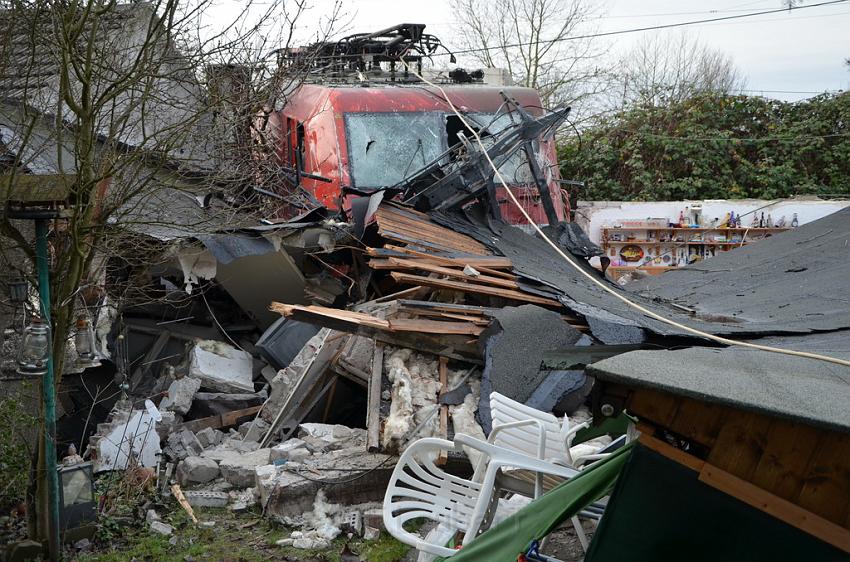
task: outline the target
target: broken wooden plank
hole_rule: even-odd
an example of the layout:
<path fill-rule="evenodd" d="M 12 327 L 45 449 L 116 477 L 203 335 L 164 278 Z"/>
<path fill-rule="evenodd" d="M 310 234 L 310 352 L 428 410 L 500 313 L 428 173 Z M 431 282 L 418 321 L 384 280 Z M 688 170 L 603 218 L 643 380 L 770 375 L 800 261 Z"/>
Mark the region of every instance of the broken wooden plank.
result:
<path fill-rule="evenodd" d="M 420 319 L 395 319 L 387 320 L 375 317 L 368 314 L 339 309 L 335 309 L 311 305 L 307 306 L 272 303 L 271 309 L 287 317 L 346 331 L 356 332 L 359 327 L 392 332 L 396 331 L 438 334 L 479 335 L 482 327 L 472 323 L 439 321 Z M 327 326 L 328 321 L 337 325 Z"/>
<path fill-rule="evenodd" d="M 459 279 L 492 285 L 509 289 L 520 290 L 520 285 L 514 281 L 506 279 L 484 275 L 468 275 L 459 269 L 430 264 L 421 260 L 412 260 L 397 258 L 388 258 L 386 261 L 390 268 L 397 269 L 408 269 L 419 270 Z"/>
<path fill-rule="evenodd" d="M 206 428 L 218 429 L 224 427 L 236 425 L 253 417 L 259 412 L 262 406 L 258 405 L 217 415 L 186 422 L 178 426 L 177 430 L 188 429 L 193 432 L 196 432 Z"/>
<path fill-rule="evenodd" d="M 348 317 L 337 317 L 331 314 L 314 314 L 309 311 L 310 307 L 305 307 L 272 303 L 278 305 L 278 311 L 287 310 L 287 316 L 296 320 L 344 332 L 351 333 L 375 339 L 388 344 L 401 347 L 408 347 L 419 351 L 475 363 L 481 363 L 480 352 L 475 344 L 468 342 L 468 335 L 446 334 L 444 330 L 433 333 L 411 332 L 400 330 L 393 331 L 389 329 L 389 322 L 376 326 L 374 322 L 357 322 Z"/>
<path fill-rule="evenodd" d="M 469 335 L 478 336 L 482 332 L 484 328 L 477 324 L 469 322 L 439 321 L 435 320 L 421 319 L 394 318 L 389 320 L 390 330 L 396 332 L 408 332 L 453 335 Z"/>
<path fill-rule="evenodd" d="M 401 257 L 397 254 L 403 254 L 418 258 L 429 260 L 447 265 L 463 266 L 468 265 L 475 267 L 498 269 L 511 269 L 513 265 L 510 259 L 502 256 L 484 256 L 478 255 L 448 256 L 430 253 L 414 249 L 409 246 L 398 246 L 389 244 L 381 248 L 366 248 L 367 255 L 378 258 Z M 512 274 L 505 274 L 514 277 Z"/>
<path fill-rule="evenodd" d="M 380 450 L 380 414 L 381 390 L 383 371 L 383 356 L 384 348 L 383 344 L 376 342 L 372 363 L 372 368 L 368 386 L 367 403 L 367 450 L 370 452 L 376 452 Z"/>
<path fill-rule="evenodd" d="M 532 303 L 555 308 L 563 308 L 562 304 L 557 301 L 524 293 L 517 291 L 473 283 L 431 278 L 398 272 L 392 272 L 391 276 L 397 282 L 407 284 L 429 286 L 491 296 Z"/>

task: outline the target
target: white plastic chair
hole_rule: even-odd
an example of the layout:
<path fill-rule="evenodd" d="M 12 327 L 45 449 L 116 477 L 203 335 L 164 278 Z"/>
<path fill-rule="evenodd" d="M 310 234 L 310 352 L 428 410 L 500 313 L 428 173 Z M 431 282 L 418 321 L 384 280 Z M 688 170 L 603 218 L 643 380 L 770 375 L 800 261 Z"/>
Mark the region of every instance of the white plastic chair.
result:
<path fill-rule="evenodd" d="M 574 469 L 557 465 L 488 443 L 464 434 L 456 434 L 454 442 L 435 438 L 420 439 L 409 446 L 401 456 L 390 479 L 383 503 L 383 520 L 387 531 L 397 539 L 424 552 L 443 557 L 453 556 L 456 551 L 443 545 L 426 541 L 420 535 L 404 529 L 403 525 L 412 519 L 423 518 L 435 521 L 453 530 L 464 532 L 463 544 L 475 538 L 493 501 L 498 499 L 495 493 L 495 480 L 501 468 L 510 467 L 556 476 L 563 480 L 579 473 Z M 486 459 L 480 482 L 464 479 L 447 473 L 433 463 L 442 450 L 461 451 L 464 446 L 481 453 Z"/>
<path fill-rule="evenodd" d="M 561 420 L 552 414 L 535 409 L 513 400 L 497 392 L 492 392 L 489 397 L 492 416 L 492 429 L 487 442 L 517 452 L 533 458 L 578 470 L 582 464 L 604 458 L 611 453 L 601 453 L 591 448 L 578 457 L 572 454 L 571 449 L 576 432 L 590 426 L 590 421 L 572 425 L 567 415 Z M 564 478 L 551 472 L 534 472 L 512 466 L 512 470 L 500 475 L 499 487 L 536 498 L 563 482 Z M 577 516 L 571 519 L 582 547 L 586 550 L 589 541 Z M 482 481 L 487 459 L 482 457 L 478 462 L 473 478 L 474 482 Z M 523 490 L 518 482 L 534 482 L 533 495 Z"/>

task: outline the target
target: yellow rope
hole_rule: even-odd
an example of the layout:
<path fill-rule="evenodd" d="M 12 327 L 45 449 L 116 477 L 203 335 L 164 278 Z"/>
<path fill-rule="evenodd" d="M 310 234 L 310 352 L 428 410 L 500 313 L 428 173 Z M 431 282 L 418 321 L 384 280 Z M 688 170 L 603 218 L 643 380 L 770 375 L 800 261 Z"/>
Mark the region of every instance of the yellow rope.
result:
<path fill-rule="evenodd" d="M 503 177 L 490 157 L 476 129 L 470 125 L 462 114 L 457 110 L 444 89 L 440 86 L 429 81 L 410 68 L 402 57 L 402 62 L 410 72 L 430 86 L 439 90 L 443 95 L 450 108 L 473 135 L 496 175 L 512 202 L 535 230 L 562 258 L 581 274 L 602 289 L 620 300 L 629 306 L 654 319 L 687 332 L 725 345 L 736 346 L 824 361 L 850 367 L 850 361 L 815 353 L 792 350 L 733 340 L 705 332 L 685 325 L 660 315 L 630 300 L 625 296 L 615 291 L 581 267 L 548 237 L 524 209 L 506 183 Z"/>

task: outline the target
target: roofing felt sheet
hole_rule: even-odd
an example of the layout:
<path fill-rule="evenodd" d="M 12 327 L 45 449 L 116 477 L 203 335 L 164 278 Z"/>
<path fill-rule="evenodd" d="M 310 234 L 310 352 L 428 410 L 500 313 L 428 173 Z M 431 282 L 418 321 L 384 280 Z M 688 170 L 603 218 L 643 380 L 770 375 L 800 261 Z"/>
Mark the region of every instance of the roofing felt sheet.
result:
<path fill-rule="evenodd" d="M 850 327 L 850 208 L 846 208 L 826 217 L 751 245 L 726 252 L 696 265 L 628 285 L 630 289 L 649 299 L 661 299 L 694 309 L 702 317 L 729 318 L 744 324 L 748 332 L 799 332 L 832 330 Z"/>
<path fill-rule="evenodd" d="M 850 299 L 847 295 L 850 284 L 850 207 L 827 217 L 757 243 L 730 251 L 696 265 L 621 287 L 601 278 L 601 274 L 580 258 L 573 258 L 584 270 L 597 277 L 612 290 L 653 312 L 692 328 L 719 335 L 791 334 L 850 327 Z M 543 240 L 498 221 L 470 221 L 469 217 L 453 216 L 451 222 L 441 215 L 433 215 L 436 221 L 457 230 L 482 232 L 477 237 L 511 260 L 517 273 L 559 289 L 563 296 L 559 299 L 570 309 L 589 318 L 647 329 L 661 335 L 682 335 L 686 332 L 645 315 L 595 284 L 571 266 Z M 692 315 L 673 303 L 695 311 Z"/>
<path fill-rule="evenodd" d="M 587 373 L 600 379 L 632 386 L 658 389 L 708 402 L 721 404 L 850 433 L 850 368 L 823 361 L 737 347 L 729 348 L 694 347 L 675 351 L 632 351 L 587 366 Z M 815 352 L 843 359 L 850 359 L 850 331 L 784 337 L 764 338 L 756 341 L 770 346 Z"/>
<path fill-rule="evenodd" d="M 490 427 L 489 394 L 493 390 L 524 404 L 547 377 L 550 372 L 540 370 L 544 353 L 576 344 L 583 334 L 563 320 L 560 314 L 534 305 L 524 305 L 519 307 L 506 307 L 493 312 L 494 321 L 482 336 L 485 355 L 485 369 L 482 379 L 481 393 L 482 399 L 479 405 L 479 419 L 487 432 Z"/>

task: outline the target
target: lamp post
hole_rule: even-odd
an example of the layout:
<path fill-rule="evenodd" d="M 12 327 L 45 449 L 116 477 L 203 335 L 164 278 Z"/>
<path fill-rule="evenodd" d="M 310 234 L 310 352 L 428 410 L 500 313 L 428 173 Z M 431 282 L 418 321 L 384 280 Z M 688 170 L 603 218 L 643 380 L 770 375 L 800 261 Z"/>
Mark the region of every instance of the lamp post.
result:
<path fill-rule="evenodd" d="M 18 373 L 23 376 L 41 378 L 42 399 L 44 418 L 44 460 L 47 496 L 48 544 L 51 561 L 58 561 L 60 557 L 59 478 L 56 459 L 56 401 L 55 382 L 52 346 L 48 246 L 48 221 L 56 215 L 49 211 L 31 211 L 24 213 L 16 213 L 15 218 L 26 218 L 35 220 L 36 256 L 40 316 L 33 319 L 25 329 L 18 356 Z"/>
<path fill-rule="evenodd" d="M 58 560 L 60 555 L 59 518 L 59 482 L 56 459 L 56 400 L 53 358 L 51 352 L 48 357 L 46 373 L 42 380 L 42 391 L 44 410 L 45 465 L 47 482 L 48 504 L 49 551 L 51 560 Z M 48 247 L 47 235 L 48 229 L 47 218 L 35 219 L 36 249 L 40 307 L 49 327 L 51 325 Z"/>
<path fill-rule="evenodd" d="M 6 193 L 7 218 L 35 221 L 35 248 L 40 310 L 47 328 L 52 327 L 49 277 L 48 224 L 50 220 L 67 216 L 67 208 L 72 199 L 72 190 L 76 177 L 68 174 L 44 175 L 13 174 L 0 176 L 0 185 Z M 59 475 L 57 471 L 56 452 L 56 396 L 53 354 L 49 345 L 46 366 L 42 380 L 42 399 L 44 415 L 44 474 L 47 493 L 47 511 L 49 556 L 51 561 L 59 561 L 61 554 L 60 532 Z"/>

